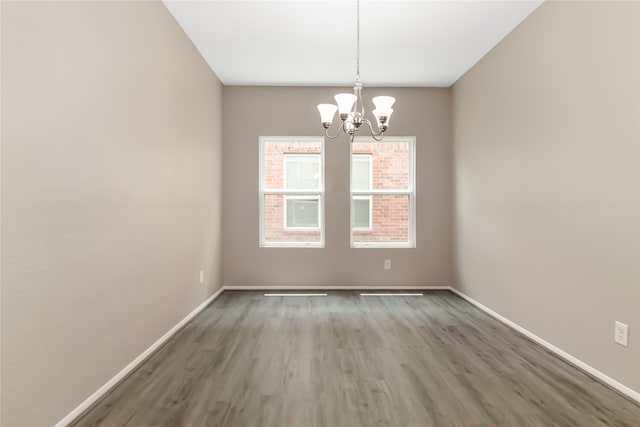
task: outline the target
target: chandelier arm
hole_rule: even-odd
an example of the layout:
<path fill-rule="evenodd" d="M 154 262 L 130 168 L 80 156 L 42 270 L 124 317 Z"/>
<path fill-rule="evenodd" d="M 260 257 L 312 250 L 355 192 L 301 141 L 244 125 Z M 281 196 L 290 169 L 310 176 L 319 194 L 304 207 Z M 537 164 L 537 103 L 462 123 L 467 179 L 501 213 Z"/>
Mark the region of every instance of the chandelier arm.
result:
<path fill-rule="evenodd" d="M 376 141 L 382 141 L 382 140 L 384 136 L 384 131 L 382 130 L 377 131 L 379 132 L 375 132 L 371 123 L 368 119 L 364 119 L 362 122 L 368 126 L 370 132 L 370 136 Z"/>
<path fill-rule="evenodd" d="M 372 123 L 367 119 L 363 119 L 363 123 L 364 123 L 369 127 L 372 138 L 383 134 L 384 132 L 384 130 L 383 130 L 378 127 L 378 131 L 376 132 L 373 127 Z"/>
<path fill-rule="evenodd" d="M 325 131 L 325 136 L 330 139 L 335 139 L 340 135 L 340 131 L 342 130 L 346 132 L 344 129 L 344 121 L 342 121 L 340 126 L 337 130 L 335 134 L 336 135 L 331 136 L 329 133 L 329 128 L 326 128 Z"/>
<path fill-rule="evenodd" d="M 374 135 L 373 133 L 372 136 L 372 137 L 374 140 L 379 142 L 383 140 L 384 136 L 384 132 L 380 132 L 380 133 Z M 376 137 L 376 135 L 378 135 L 381 137 Z"/>

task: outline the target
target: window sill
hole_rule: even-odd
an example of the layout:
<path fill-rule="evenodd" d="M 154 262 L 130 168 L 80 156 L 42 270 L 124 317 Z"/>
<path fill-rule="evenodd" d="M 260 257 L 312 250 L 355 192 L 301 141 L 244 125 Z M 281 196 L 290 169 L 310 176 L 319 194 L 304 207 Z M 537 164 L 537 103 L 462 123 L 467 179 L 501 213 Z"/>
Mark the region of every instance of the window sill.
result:
<path fill-rule="evenodd" d="M 301 243 L 265 243 L 259 245 L 259 248 L 297 248 L 295 249 L 304 248 L 325 248 L 324 243 L 307 243 L 309 244 Z"/>
<path fill-rule="evenodd" d="M 416 248 L 416 243 L 395 243 L 397 242 L 389 243 L 371 243 L 351 243 L 351 248 L 358 249 L 397 249 L 395 248 L 404 249 L 412 249 Z"/>

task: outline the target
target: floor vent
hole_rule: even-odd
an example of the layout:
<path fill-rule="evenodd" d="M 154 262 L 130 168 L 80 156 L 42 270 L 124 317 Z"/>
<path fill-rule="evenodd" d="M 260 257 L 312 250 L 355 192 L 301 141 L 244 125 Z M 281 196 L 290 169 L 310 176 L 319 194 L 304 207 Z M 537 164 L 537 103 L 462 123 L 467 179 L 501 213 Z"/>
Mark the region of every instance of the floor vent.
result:
<path fill-rule="evenodd" d="M 296 297 L 311 296 L 318 297 L 320 296 L 325 297 L 328 295 L 325 293 L 265 293 L 264 296 L 267 297 Z"/>
<path fill-rule="evenodd" d="M 385 296 L 383 297 L 392 296 L 423 296 L 423 293 L 360 293 L 360 296 Z"/>

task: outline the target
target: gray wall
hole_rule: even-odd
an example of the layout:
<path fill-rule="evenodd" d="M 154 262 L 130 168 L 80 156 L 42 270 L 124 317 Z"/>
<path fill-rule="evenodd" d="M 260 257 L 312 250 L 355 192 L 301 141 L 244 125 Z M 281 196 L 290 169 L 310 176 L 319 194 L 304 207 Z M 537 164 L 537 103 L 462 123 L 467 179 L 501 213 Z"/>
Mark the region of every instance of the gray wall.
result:
<path fill-rule="evenodd" d="M 2 426 L 42 426 L 56 423 L 112 377 L 221 286 L 221 158 L 222 86 L 163 5 L 157 2 L 2 2 Z M 199 285 L 199 269 L 206 270 L 206 283 Z"/>
<path fill-rule="evenodd" d="M 315 105 L 332 101 L 335 93 L 352 90 L 347 88 L 257 87 L 224 87 L 224 281 L 225 285 L 356 286 L 449 286 L 451 270 L 451 88 L 364 88 L 366 109 L 371 110 L 371 97 L 381 94 L 394 95 L 397 99 L 389 135 L 416 137 L 417 191 L 417 249 L 350 249 L 349 238 L 349 142 L 345 137 L 325 142 L 326 199 L 325 248 L 306 249 L 258 248 L 258 143 L 260 135 L 295 136 L 315 136 L 324 134 Z M 392 259 L 392 270 L 383 270 L 384 258 Z"/>
<path fill-rule="evenodd" d="M 640 373 L 639 180 L 639 51 L 639 2 L 546 2 L 454 85 L 454 136 L 456 287 L 473 298 L 627 386 L 640 392 Z M 630 325 L 629 348 L 625 348 L 613 342 L 615 319 Z"/>

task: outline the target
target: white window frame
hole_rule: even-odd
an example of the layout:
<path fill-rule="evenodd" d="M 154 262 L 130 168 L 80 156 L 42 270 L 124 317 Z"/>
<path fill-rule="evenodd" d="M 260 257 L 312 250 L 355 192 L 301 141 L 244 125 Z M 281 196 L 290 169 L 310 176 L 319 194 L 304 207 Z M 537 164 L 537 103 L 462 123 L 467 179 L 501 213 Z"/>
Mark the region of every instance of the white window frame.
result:
<path fill-rule="evenodd" d="M 377 190 L 372 188 L 369 190 L 353 190 L 351 181 L 352 179 L 353 157 L 365 153 L 351 153 L 352 148 L 350 148 L 350 208 L 351 212 L 350 219 L 350 248 L 416 248 L 416 184 L 415 180 L 416 172 L 415 156 L 416 146 L 416 137 L 401 137 L 385 136 L 384 140 L 379 142 L 374 140 L 370 137 L 356 137 L 354 142 L 372 142 L 376 144 L 380 144 L 398 142 L 407 142 L 409 145 L 408 153 L 409 157 L 408 162 L 409 169 L 408 174 L 409 188 L 405 190 Z M 370 205 L 372 208 L 373 198 L 377 195 L 397 195 L 408 196 L 409 200 L 408 217 L 408 242 L 354 242 L 353 235 L 355 231 L 362 231 L 363 229 L 354 227 L 354 210 L 353 203 L 354 197 L 358 197 L 369 196 L 372 200 Z M 370 215 L 370 223 L 373 219 L 373 215 Z M 370 184 L 373 186 L 373 179 Z M 373 163 L 371 169 L 373 172 Z"/>
<path fill-rule="evenodd" d="M 324 221 L 325 197 L 324 171 L 325 153 L 324 137 L 315 137 L 311 136 L 301 137 L 260 136 L 259 141 L 259 172 L 258 176 L 259 182 L 259 247 L 280 248 L 294 247 L 307 248 L 324 248 L 325 244 L 325 225 Z M 286 183 L 284 175 L 286 168 L 283 164 L 283 189 L 273 189 L 265 188 L 263 175 L 265 171 L 264 162 L 264 153 L 265 145 L 269 142 L 290 142 L 314 142 L 320 144 L 320 165 L 319 169 L 320 173 L 320 182 L 319 189 L 284 189 Z M 316 242 L 269 242 L 265 241 L 264 222 L 264 198 L 269 195 L 282 195 L 284 204 L 283 208 L 284 222 L 286 226 L 286 202 L 287 196 L 295 196 L 318 197 L 319 201 L 319 228 L 312 228 L 290 227 L 285 229 L 293 231 L 320 230 L 320 240 Z M 308 153 L 287 153 L 289 154 L 304 155 Z M 310 154 L 318 155 L 318 153 L 309 153 Z"/>

